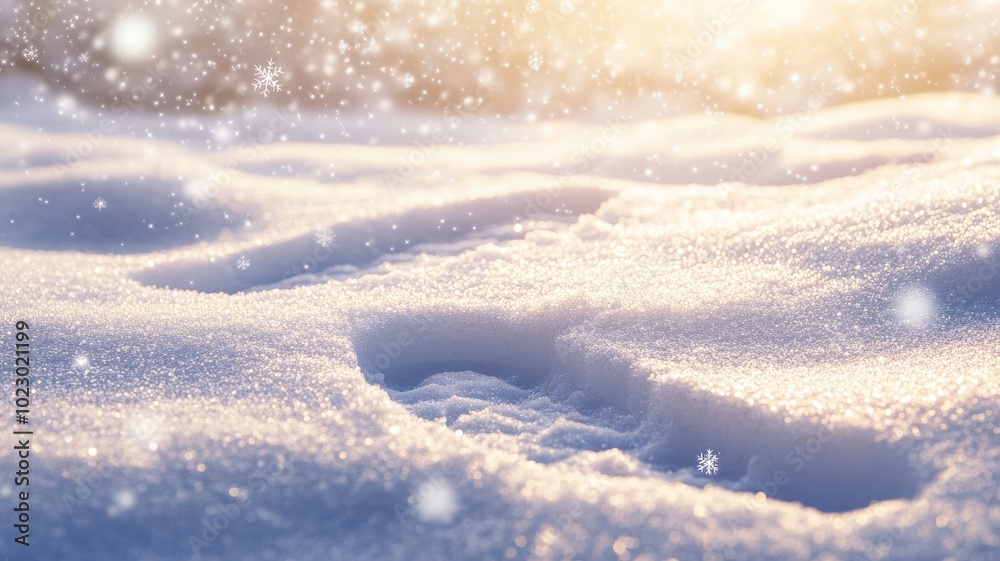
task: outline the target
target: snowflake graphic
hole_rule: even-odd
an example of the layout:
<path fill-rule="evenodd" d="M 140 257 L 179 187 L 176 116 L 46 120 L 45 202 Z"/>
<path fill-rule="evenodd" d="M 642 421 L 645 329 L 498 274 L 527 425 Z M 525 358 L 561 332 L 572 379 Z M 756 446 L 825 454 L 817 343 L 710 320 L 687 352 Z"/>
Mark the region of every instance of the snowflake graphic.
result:
<path fill-rule="evenodd" d="M 539 2 L 536 0 L 530 0 L 526 6 L 526 10 L 528 14 L 532 14 L 537 13 L 540 9 Z"/>
<path fill-rule="evenodd" d="M 335 243 L 335 233 L 329 228 L 321 228 L 315 235 L 316 243 L 325 248 L 329 247 Z"/>
<path fill-rule="evenodd" d="M 78 58 L 81 63 L 87 63 L 89 60 L 89 54 L 87 53 L 81 53 Z"/>
<path fill-rule="evenodd" d="M 402 76 L 401 81 L 403 86 L 408 89 L 412 87 L 415 82 L 415 77 L 411 74 L 407 73 Z"/>
<path fill-rule="evenodd" d="M 99 211 L 105 209 L 107 206 L 107 202 L 102 198 L 98 198 L 93 202 L 93 207 Z"/>
<path fill-rule="evenodd" d="M 241 256 L 237 261 L 236 265 L 238 269 L 242 270 L 246 270 L 250 265 L 250 260 L 245 256 Z"/>
<path fill-rule="evenodd" d="M 705 454 L 700 454 L 697 456 L 698 464 L 697 468 L 701 472 L 711 475 L 718 472 L 718 456 L 714 454 L 712 449 L 708 449 Z"/>
<path fill-rule="evenodd" d="M 543 62 L 543 57 L 539 54 L 537 52 L 533 52 L 528 59 L 528 63 L 531 68 L 536 71 L 542 66 Z"/>
<path fill-rule="evenodd" d="M 345 40 L 341 39 L 338 43 L 338 50 L 341 55 L 345 54 L 349 49 L 349 45 Z"/>
<path fill-rule="evenodd" d="M 269 92 L 281 92 L 281 85 L 277 79 L 282 73 L 281 67 L 275 67 L 272 60 L 269 59 L 266 67 L 255 65 L 255 74 L 257 78 L 253 83 L 254 91 L 261 90 L 264 97 L 267 97 Z"/>
<path fill-rule="evenodd" d="M 22 51 L 22 54 L 25 59 L 29 61 L 33 61 L 37 59 L 38 55 L 37 49 L 33 46 L 29 46 Z"/>

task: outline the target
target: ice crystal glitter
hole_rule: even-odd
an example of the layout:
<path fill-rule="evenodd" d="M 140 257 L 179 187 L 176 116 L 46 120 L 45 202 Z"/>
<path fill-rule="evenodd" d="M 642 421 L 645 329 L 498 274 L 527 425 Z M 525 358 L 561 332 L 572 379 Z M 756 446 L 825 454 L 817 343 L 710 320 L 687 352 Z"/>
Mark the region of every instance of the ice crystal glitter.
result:
<path fill-rule="evenodd" d="M 532 70 L 538 71 L 542 65 L 544 61 L 543 57 L 539 53 L 535 52 L 530 55 L 528 59 L 528 63 Z"/>
<path fill-rule="evenodd" d="M 281 92 L 281 85 L 277 78 L 282 74 L 281 67 L 275 67 L 273 61 L 269 59 L 266 67 L 255 65 L 255 74 L 257 79 L 253 82 L 254 91 L 260 91 L 266 98 L 270 92 Z"/>
<path fill-rule="evenodd" d="M 330 246 L 334 244 L 335 240 L 335 233 L 329 228 L 322 228 L 315 234 L 316 243 L 325 248 Z"/>
<path fill-rule="evenodd" d="M 100 210 L 104 210 L 107 206 L 107 202 L 102 198 L 99 198 L 94 201 L 93 206 L 95 209 Z"/>
<path fill-rule="evenodd" d="M 711 475 L 718 472 L 718 456 L 714 454 L 712 449 L 708 449 L 705 454 L 699 454 L 697 458 L 698 462 L 698 471 Z"/>
<path fill-rule="evenodd" d="M 237 268 L 241 270 L 246 270 L 250 265 L 250 260 L 245 256 L 241 256 L 236 263 Z"/>
<path fill-rule="evenodd" d="M 33 46 L 29 46 L 22 51 L 22 56 L 28 61 L 33 61 L 37 59 L 38 53 L 37 49 Z"/>

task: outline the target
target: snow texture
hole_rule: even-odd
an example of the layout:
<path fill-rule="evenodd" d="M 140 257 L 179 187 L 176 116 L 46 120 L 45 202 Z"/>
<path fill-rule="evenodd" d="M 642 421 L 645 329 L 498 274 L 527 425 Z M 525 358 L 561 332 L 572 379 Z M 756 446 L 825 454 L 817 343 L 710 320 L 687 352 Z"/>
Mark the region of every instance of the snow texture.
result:
<path fill-rule="evenodd" d="M 1000 548 L 998 377 L 1000 326 L 1000 101 L 972 94 L 929 94 L 820 109 L 773 153 L 759 148 L 779 130 L 777 120 L 698 114 L 659 121 L 608 123 L 553 122 L 517 127 L 485 144 L 440 145 L 425 153 L 404 138 L 394 144 L 308 142 L 309 114 L 291 116 L 288 141 L 257 144 L 252 153 L 201 149 L 196 128 L 148 137 L 121 129 L 105 133 L 82 162 L 63 164 L 85 135 L 43 113 L 0 125 L 10 143 L 0 156 L 0 313 L 8 343 L 16 319 L 30 322 L 34 364 L 33 555 L 46 560 L 407 560 L 562 559 L 989 560 Z M 424 155 L 397 184 L 384 174 L 416 152 Z M 715 475 L 700 474 L 696 459 L 709 448 L 721 458 Z M 2 479 L 0 501 L 9 504 L 15 487 Z M 20 555 L 5 538 L 0 555 Z"/>

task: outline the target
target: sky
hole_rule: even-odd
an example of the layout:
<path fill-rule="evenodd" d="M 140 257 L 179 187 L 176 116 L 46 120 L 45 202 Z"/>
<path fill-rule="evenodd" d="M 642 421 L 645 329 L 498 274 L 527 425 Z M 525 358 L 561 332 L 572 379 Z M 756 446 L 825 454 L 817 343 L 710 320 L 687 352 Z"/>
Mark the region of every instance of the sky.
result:
<path fill-rule="evenodd" d="M 36 74 L 57 89 L 89 103 L 108 104 L 128 97 L 152 111 L 228 113 L 262 102 L 291 109 L 316 108 L 325 112 L 383 113 L 402 109 L 435 110 L 482 106 L 489 113 L 532 120 L 614 115 L 624 118 L 644 118 L 704 111 L 776 117 L 795 111 L 820 91 L 826 105 L 929 91 L 956 90 L 993 95 L 997 88 L 999 4 L 993 0 L 936 1 L 926 0 L 726 0 L 638 2 L 619 0 L 497 0 L 475 1 L 396 0 L 279 2 L 266 0 L 136 1 L 98 0 L 71 3 L 52 0 L 0 0 L 3 35 L 0 41 L 0 81 L 15 70 Z M 281 91 L 255 88 L 261 70 L 270 68 Z M 158 86 L 152 96 L 135 93 L 153 82 Z"/>

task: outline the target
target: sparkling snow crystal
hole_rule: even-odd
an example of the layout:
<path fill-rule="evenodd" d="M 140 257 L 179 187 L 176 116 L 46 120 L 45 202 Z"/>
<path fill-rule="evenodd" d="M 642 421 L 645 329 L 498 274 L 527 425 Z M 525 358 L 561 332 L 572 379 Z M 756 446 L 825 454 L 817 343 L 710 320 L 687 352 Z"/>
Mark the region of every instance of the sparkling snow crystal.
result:
<path fill-rule="evenodd" d="M 718 472 L 718 456 L 714 454 L 712 449 L 708 449 L 705 454 L 699 454 L 697 458 L 698 462 L 698 471 L 711 475 Z"/>
<path fill-rule="evenodd" d="M 335 240 L 335 233 L 329 228 L 323 228 L 316 232 L 315 237 L 317 244 L 325 248 L 330 246 L 334 244 Z"/>
<path fill-rule="evenodd" d="M 98 210 L 104 210 L 107 206 L 107 202 L 102 198 L 98 198 L 93 202 L 93 207 Z"/>
<path fill-rule="evenodd" d="M 542 66 L 543 62 L 543 57 L 539 53 L 535 52 L 530 55 L 528 59 L 528 63 L 532 70 L 537 71 Z"/>
<path fill-rule="evenodd" d="M 86 369 L 90 364 L 89 358 L 85 355 L 82 354 L 77 356 L 74 360 L 74 367 L 81 369 Z"/>
<path fill-rule="evenodd" d="M 271 92 L 281 92 L 281 85 L 277 79 L 282 73 L 281 67 L 275 67 L 272 60 L 269 59 L 266 67 L 255 65 L 255 74 L 257 78 L 253 83 L 254 91 L 260 90 L 265 98 Z"/>

